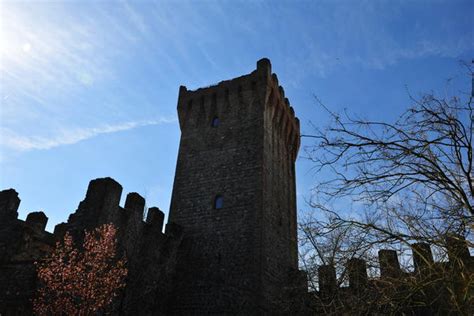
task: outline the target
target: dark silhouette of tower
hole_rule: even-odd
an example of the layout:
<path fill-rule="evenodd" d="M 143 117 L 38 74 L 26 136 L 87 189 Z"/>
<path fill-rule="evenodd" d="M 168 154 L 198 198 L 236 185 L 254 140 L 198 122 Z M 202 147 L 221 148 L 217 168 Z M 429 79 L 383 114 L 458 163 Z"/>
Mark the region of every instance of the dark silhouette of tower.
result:
<path fill-rule="evenodd" d="M 277 76 L 271 73 L 271 65 L 268 59 L 257 61 L 257 69 L 249 74 L 205 88 L 189 91 L 183 86 L 179 89 L 178 111 L 181 137 L 172 197 L 169 221 L 184 227 L 184 241 L 178 253 L 173 303 L 170 312 L 174 314 L 273 314 L 283 308 L 287 289 L 293 271 L 297 270 L 296 194 L 295 187 L 295 161 L 299 147 L 299 122 L 285 97 L 283 88 L 279 86 Z"/>

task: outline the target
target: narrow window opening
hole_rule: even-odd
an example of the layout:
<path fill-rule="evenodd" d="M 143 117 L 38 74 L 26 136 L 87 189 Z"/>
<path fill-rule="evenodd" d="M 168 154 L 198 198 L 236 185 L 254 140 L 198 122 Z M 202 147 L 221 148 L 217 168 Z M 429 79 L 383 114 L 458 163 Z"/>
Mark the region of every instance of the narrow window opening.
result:
<path fill-rule="evenodd" d="M 220 121 L 218 117 L 217 116 L 213 118 L 211 124 L 212 127 L 218 127 L 220 125 Z"/>
<path fill-rule="evenodd" d="M 214 209 L 222 209 L 223 207 L 223 197 L 221 195 L 217 195 L 215 198 L 214 203 Z"/>
<path fill-rule="evenodd" d="M 213 93 L 212 97 L 212 101 L 215 106 L 217 103 L 217 97 L 216 93 Z"/>

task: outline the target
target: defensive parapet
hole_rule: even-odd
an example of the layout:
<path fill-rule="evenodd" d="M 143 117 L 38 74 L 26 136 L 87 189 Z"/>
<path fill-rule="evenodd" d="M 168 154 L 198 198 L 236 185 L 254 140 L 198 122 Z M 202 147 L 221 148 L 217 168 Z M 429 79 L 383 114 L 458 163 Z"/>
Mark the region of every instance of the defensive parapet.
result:
<path fill-rule="evenodd" d="M 410 247 L 412 247 L 413 257 L 413 261 L 415 273 L 422 274 L 426 272 L 426 270 L 433 266 L 434 261 L 433 256 L 430 245 L 426 243 L 415 243 Z"/>
<path fill-rule="evenodd" d="M 19 216 L 17 211 L 20 203 L 20 199 L 18 197 L 18 193 L 13 189 L 7 189 L 9 190 L 4 190 L 0 192 L 0 223 L 18 219 L 16 218 Z"/>
<path fill-rule="evenodd" d="M 210 128 L 217 124 L 223 124 L 231 117 L 241 119 L 239 126 L 244 127 L 247 120 L 255 120 L 257 115 L 261 115 L 265 112 L 273 123 L 281 132 L 287 145 L 291 150 L 293 159 L 295 159 L 300 145 L 300 123 L 294 111 L 285 95 L 284 89 L 279 84 L 277 75 L 271 72 L 271 63 L 266 57 L 257 62 L 257 68 L 249 74 L 229 80 L 222 81 L 215 85 L 191 91 L 184 86 L 179 87 L 178 110 L 179 121 L 181 130 L 188 129 L 201 129 L 204 125 Z M 254 108 L 259 108 L 256 112 Z"/>
<path fill-rule="evenodd" d="M 336 269 L 329 265 L 323 265 L 318 268 L 319 289 L 318 296 L 322 305 L 337 301 L 343 305 L 344 310 L 352 312 L 356 301 L 363 302 L 368 306 L 372 303 L 377 306 L 372 311 L 387 312 L 387 306 L 395 303 L 387 301 L 387 297 L 396 298 L 399 294 L 403 302 L 404 312 L 418 314 L 434 312 L 451 312 L 452 305 L 461 306 L 456 300 L 474 295 L 474 289 L 468 286 L 474 276 L 474 257 L 470 255 L 468 245 L 464 237 L 457 235 L 447 235 L 445 241 L 446 251 L 449 261 L 436 262 L 433 257 L 431 246 L 427 243 L 415 243 L 411 245 L 414 271 L 408 272 L 401 269 L 396 250 L 380 249 L 378 254 L 380 273 L 380 278 L 368 278 L 366 261 L 358 258 L 349 259 L 346 266 L 346 272 L 348 276 L 349 288 L 337 286 Z"/>
<path fill-rule="evenodd" d="M 59 235 L 67 231 L 71 232 L 76 238 L 80 239 L 85 229 L 90 230 L 103 224 L 112 223 L 117 229 L 117 236 L 119 251 L 127 257 L 129 273 L 127 285 L 123 298 L 123 310 L 131 314 L 147 311 L 159 311 L 163 309 L 168 298 L 170 289 L 169 283 L 172 279 L 176 262 L 176 253 L 182 237 L 182 229 L 175 224 L 167 224 L 163 233 L 164 213 L 156 207 L 149 208 L 144 222 L 145 212 L 145 199 L 136 192 L 128 193 L 123 208 L 119 204 L 123 187 L 111 178 L 99 178 L 90 182 L 85 199 L 80 203 L 75 213 L 71 214 L 67 223 L 58 224 L 55 229 L 55 233 Z"/>
<path fill-rule="evenodd" d="M 92 230 L 103 224 L 112 223 L 117 228 L 119 253 L 126 256 L 129 282 L 121 298 L 123 311 L 133 314 L 139 311 L 147 311 L 157 313 L 163 310 L 171 288 L 169 284 L 173 277 L 177 250 L 181 242 L 182 229 L 174 224 L 168 224 L 163 232 L 164 213 L 155 207 L 150 208 L 144 222 L 145 200 L 137 193 L 128 193 L 124 207 L 119 205 L 122 190 L 122 186 L 111 178 L 103 178 L 90 181 L 86 196 L 74 213 L 70 215 L 67 222 L 56 225 L 53 235 L 45 230 L 48 218 L 43 212 L 31 212 L 24 221 L 17 219 L 17 212 L 20 200 L 16 191 L 12 189 L 0 191 L 0 315 L 31 314 L 31 300 L 36 290 L 36 270 L 34 262 L 42 260 L 54 249 L 54 245 L 69 231 L 78 242 L 82 239 L 85 230 Z"/>
<path fill-rule="evenodd" d="M 70 215 L 67 223 L 61 223 L 55 226 L 55 232 L 59 237 L 66 231 L 77 234 L 79 238 L 84 230 L 90 230 L 104 224 L 111 223 L 117 227 L 120 235 L 120 239 L 124 240 L 133 238 L 134 248 L 144 229 L 155 231 L 157 233 L 162 233 L 163 227 L 163 220 L 156 220 L 156 218 L 164 218 L 164 214 L 156 207 L 149 208 L 148 220 L 144 221 L 145 205 L 145 199 L 136 192 L 128 193 L 123 208 L 119 204 L 122 192 L 122 186 L 112 178 L 99 178 L 91 181 L 88 187 L 85 199 L 79 203 L 78 209 L 74 213 Z"/>
<path fill-rule="evenodd" d="M 20 200 L 16 191 L 12 189 L 0 191 L 0 214 L 3 216 L 0 220 L 0 264 L 4 263 L 10 260 L 27 262 L 28 261 L 34 261 L 36 257 L 48 251 L 49 247 L 55 244 L 53 235 L 45 230 L 48 219 L 43 212 L 32 212 L 28 214 L 25 221 L 18 219 L 18 208 L 20 204 Z"/>
<path fill-rule="evenodd" d="M 38 231 L 44 231 L 46 227 L 48 219 L 44 213 L 42 212 L 32 212 L 27 215 L 26 222 L 26 224 Z"/>
<path fill-rule="evenodd" d="M 67 223 L 60 223 L 55 230 L 58 234 L 68 231 L 76 237 L 82 236 L 84 231 L 93 229 L 103 224 L 112 223 L 117 226 L 121 224 L 120 217 L 120 208 L 119 204 L 122 192 L 122 186 L 117 182 L 110 178 L 101 178 L 90 181 L 85 198 L 80 202 L 77 210 L 69 216 Z"/>
<path fill-rule="evenodd" d="M 318 269 L 319 290 L 320 296 L 323 300 L 331 299 L 335 294 L 337 290 L 338 286 L 337 287 L 336 271 L 334 267 L 330 265 L 321 265 Z"/>
<path fill-rule="evenodd" d="M 300 145 L 300 124 L 299 120 L 295 115 L 294 109 L 291 106 L 289 100 L 285 96 L 285 92 L 282 86 L 279 85 L 278 77 L 275 73 L 271 74 L 271 65 L 268 59 L 264 58 L 257 62 L 257 71 L 264 74 L 267 79 L 267 88 L 266 103 L 268 119 L 272 122 L 273 127 L 282 135 L 286 142 L 285 144 L 290 151 L 292 160 L 295 161 Z"/>
<path fill-rule="evenodd" d="M 363 290 L 367 287 L 368 281 L 367 270 L 367 266 L 366 262 L 362 259 L 356 258 L 351 258 L 347 264 L 347 269 L 349 277 L 349 288 L 354 291 L 358 292 Z"/>
<path fill-rule="evenodd" d="M 0 315 L 18 315 L 28 314 L 31 309 L 31 299 L 36 289 L 36 274 L 34 262 L 42 258 L 50 252 L 53 248 L 55 243 L 55 239 L 53 235 L 45 230 L 48 218 L 43 212 L 33 212 L 27 215 L 26 221 L 18 219 L 18 208 L 20 204 L 20 200 L 16 191 L 12 189 L 0 191 Z"/>
<path fill-rule="evenodd" d="M 380 269 L 381 278 L 396 278 L 401 276 L 401 271 L 397 253 L 395 250 L 380 249 L 378 253 Z"/>

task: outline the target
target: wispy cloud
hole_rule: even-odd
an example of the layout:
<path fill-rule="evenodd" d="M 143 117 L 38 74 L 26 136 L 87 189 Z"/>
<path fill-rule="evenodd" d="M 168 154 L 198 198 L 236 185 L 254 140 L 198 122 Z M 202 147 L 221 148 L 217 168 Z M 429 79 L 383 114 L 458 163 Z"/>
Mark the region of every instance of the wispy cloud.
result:
<path fill-rule="evenodd" d="M 308 76 L 317 75 L 323 77 L 340 70 L 354 68 L 384 69 L 401 61 L 433 56 L 455 57 L 474 48 L 472 28 L 459 33 L 460 22 L 447 16 L 426 19 L 424 6 L 394 1 L 389 4 L 369 1 L 359 3 L 348 1 L 344 3 L 324 2 L 289 5 L 285 3 L 274 4 L 269 2 L 247 3 L 198 3 L 183 1 L 178 3 L 121 1 L 116 3 L 96 2 L 83 6 L 73 2 L 24 3 L 0 1 L 0 36 L 2 88 L 0 92 L 0 120 L 3 127 L 26 134 L 38 135 L 46 128 L 56 130 L 86 121 L 98 127 L 103 122 L 137 119 L 134 115 L 139 104 L 141 114 L 170 115 L 170 106 L 157 111 L 154 105 L 158 97 L 161 105 L 176 101 L 164 91 L 176 91 L 179 84 L 197 87 L 208 84 L 211 73 L 221 79 L 221 73 L 231 72 L 248 63 L 248 58 L 270 57 L 275 61 L 281 61 L 278 72 L 285 79 L 285 83 L 295 86 L 304 84 Z"/>
<path fill-rule="evenodd" d="M 22 88 L 39 93 L 44 92 L 44 87 L 48 86 L 58 92 L 68 92 L 79 84 L 89 85 L 94 80 L 104 79 L 108 74 L 109 68 L 107 62 L 108 54 L 104 54 L 102 45 L 110 43 L 108 39 L 101 41 L 102 34 L 97 34 L 97 24 L 80 22 L 72 17 L 62 19 L 62 27 L 58 28 L 58 16 L 51 16 L 49 20 L 38 18 L 42 17 L 40 8 L 36 7 L 36 15 L 34 14 L 35 10 L 25 10 L 20 4 L 16 5 L 2 3 L 2 25 L 1 29 L 2 43 L 1 47 L 2 59 L 0 66 L 1 70 L 7 75 L 3 80 L 8 84 L 21 84 Z"/>
<path fill-rule="evenodd" d="M 313 8 L 318 10 L 308 10 L 317 23 L 309 24 L 303 19 L 294 22 L 298 29 L 302 30 L 301 34 L 292 38 L 292 45 L 301 48 L 296 52 L 297 58 L 292 54 L 287 56 L 287 62 L 292 68 L 301 70 L 300 76 L 315 74 L 324 77 L 342 68 L 360 67 L 370 69 L 384 69 L 400 62 L 431 57 L 458 58 L 463 54 L 474 49 L 474 36 L 473 29 L 463 19 L 452 19 L 449 14 L 441 15 L 441 7 L 449 5 L 445 3 L 434 3 L 430 11 L 437 15 L 427 15 L 426 5 L 420 3 L 391 1 L 389 6 L 384 2 L 367 1 L 363 2 L 347 2 L 345 6 L 340 3 L 326 2 L 315 4 Z"/>
<path fill-rule="evenodd" d="M 98 135 L 175 121 L 167 118 L 145 121 L 139 119 L 145 117 L 160 117 L 170 115 L 170 107 L 156 107 L 157 96 L 164 96 L 148 89 L 147 83 L 139 82 L 142 76 L 129 80 L 133 74 L 123 72 L 131 69 L 127 65 L 135 60 L 135 53 L 140 55 L 140 62 L 146 59 L 155 60 L 157 54 L 147 51 L 147 57 L 143 56 L 151 36 L 150 23 L 144 19 L 145 15 L 125 0 L 113 6 L 100 3 L 78 6 L 73 3 L 32 3 L 0 2 L 0 81 L 0 146 L 19 152 L 40 149 L 47 149 L 75 143 Z M 169 99 L 159 99 L 159 104 L 169 104 Z M 158 79 L 153 85 L 164 86 Z M 146 61 L 142 69 L 150 70 Z M 119 124 L 111 124 L 106 122 L 126 122 Z M 88 128 L 73 126 L 83 126 L 86 121 Z M 160 49 L 165 50 L 161 45 L 157 45 Z"/>
<path fill-rule="evenodd" d="M 161 118 L 157 120 L 135 121 L 116 124 L 108 124 L 97 127 L 87 128 L 78 128 L 63 130 L 50 137 L 38 136 L 26 136 L 20 135 L 9 129 L 5 128 L 1 129 L 2 136 L 0 139 L 0 145 L 17 151 L 42 150 L 49 149 L 60 146 L 73 144 L 104 134 L 108 134 L 146 126 L 157 125 L 165 123 L 172 123 L 176 122 L 176 119 L 168 118 Z"/>

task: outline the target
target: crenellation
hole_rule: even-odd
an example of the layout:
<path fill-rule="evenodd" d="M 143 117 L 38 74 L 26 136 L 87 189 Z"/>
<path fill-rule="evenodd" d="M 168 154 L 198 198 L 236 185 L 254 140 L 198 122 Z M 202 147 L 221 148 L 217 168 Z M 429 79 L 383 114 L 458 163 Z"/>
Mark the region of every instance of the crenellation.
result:
<path fill-rule="evenodd" d="M 147 214 L 146 223 L 155 229 L 161 231 L 163 230 L 164 216 L 164 214 L 159 208 L 155 207 L 151 207 L 150 209 L 149 207 Z"/>
<path fill-rule="evenodd" d="M 277 74 L 273 73 L 272 76 L 272 81 L 274 86 L 279 87 L 279 83 Z"/>
<path fill-rule="evenodd" d="M 0 191 L 0 222 L 9 221 L 14 220 L 18 218 L 18 213 L 17 211 L 20 204 L 20 200 L 17 192 L 13 189 L 6 190 Z"/>
<path fill-rule="evenodd" d="M 224 114 L 222 110 L 226 108 L 226 115 L 229 111 L 234 111 L 241 114 L 244 119 L 244 113 L 248 111 L 242 106 L 249 97 L 247 94 L 251 92 L 253 88 L 253 83 L 258 81 L 252 79 L 257 73 L 255 72 L 251 74 L 227 81 L 223 81 L 214 86 L 198 89 L 191 92 L 184 87 L 180 88 L 178 103 L 178 113 L 180 124 L 182 130 L 186 127 L 193 129 L 202 127 L 209 123 L 208 121 L 213 114 L 218 112 Z M 220 107 L 217 104 L 220 99 L 224 101 Z M 193 111 L 191 111 L 189 104 L 192 104 Z M 231 102 L 233 98 L 238 102 Z M 198 106 L 193 106 L 196 102 Z M 188 107 L 184 106 L 188 103 Z"/>
<path fill-rule="evenodd" d="M 335 268 L 331 265 L 322 265 L 318 267 L 319 290 L 323 298 L 332 298 L 337 290 L 337 285 L 336 272 Z"/>
<path fill-rule="evenodd" d="M 379 260 L 380 272 L 382 278 L 396 278 L 400 276 L 401 272 L 400 265 L 398 259 L 397 252 L 394 250 L 381 249 L 378 253 Z"/>
<path fill-rule="evenodd" d="M 411 245 L 412 250 L 413 254 L 413 260 L 415 271 L 420 274 L 424 274 L 434 262 L 432 253 L 430 245 L 426 243 L 418 242 L 420 243 L 415 243 Z"/>
<path fill-rule="evenodd" d="M 295 112 L 293 108 L 293 106 L 292 108 L 289 104 L 290 112 L 292 119 L 295 119 Z"/>
<path fill-rule="evenodd" d="M 448 234 L 446 237 L 446 246 L 448 254 L 448 257 L 451 262 L 458 260 L 465 262 L 469 261 L 470 257 L 470 254 L 467 242 L 464 236 L 456 234 Z"/>
<path fill-rule="evenodd" d="M 318 269 L 319 290 L 316 294 L 324 305 L 337 299 L 349 313 L 354 302 L 361 300 L 365 302 L 369 299 L 377 300 L 381 293 L 389 291 L 391 295 L 400 295 L 406 298 L 406 314 L 411 314 L 415 311 L 414 315 L 426 315 L 428 310 L 445 313 L 445 309 L 450 305 L 447 300 L 454 290 L 459 297 L 466 295 L 465 289 L 460 285 L 460 275 L 474 274 L 474 256 L 470 256 L 464 237 L 456 235 L 448 234 L 446 240 L 451 240 L 453 249 L 448 251 L 460 250 L 449 257 L 449 261 L 435 262 L 432 257 L 431 248 L 428 243 L 419 242 L 411 245 L 413 252 L 413 261 L 416 269 L 412 272 L 403 271 L 398 260 L 398 256 L 395 250 L 380 249 L 378 253 L 379 259 L 380 277 L 368 278 L 367 265 L 363 259 L 355 258 L 348 260 L 345 273 L 349 275 L 349 287 L 338 287 L 335 267 L 331 265 L 321 265 Z M 423 285 L 420 289 L 426 296 L 425 300 L 422 296 L 414 294 L 413 298 L 405 297 L 407 288 L 406 287 L 412 285 L 414 278 L 423 280 Z M 445 280 L 440 276 L 448 272 L 452 271 L 451 280 Z M 425 304 L 428 308 L 417 309 Z M 453 284 L 446 284 L 452 280 Z M 449 290 L 446 286 L 452 286 Z M 392 303 L 388 300 L 387 304 Z"/>
<path fill-rule="evenodd" d="M 26 224 L 35 229 L 39 231 L 44 231 L 46 227 L 48 221 L 48 217 L 44 214 L 45 213 L 41 211 L 39 212 L 32 212 L 28 214 L 26 220 Z"/>
<path fill-rule="evenodd" d="M 266 78 L 270 76 L 272 72 L 272 68 L 270 60 L 267 58 L 263 58 L 258 61 L 257 62 L 257 71 L 262 73 L 265 74 Z"/>
<path fill-rule="evenodd" d="M 280 98 L 283 102 L 284 103 L 286 98 L 285 97 L 285 92 L 283 87 L 281 86 L 279 86 L 278 89 L 280 96 Z"/>
<path fill-rule="evenodd" d="M 48 219 L 43 212 L 30 212 L 25 221 L 17 220 L 13 222 L 0 222 L 0 315 L 9 315 L 23 309 L 22 315 L 31 315 L 31 300 L 36 290 L 36 274 L 34 262 L 43 260 L 53 249 L 55 242 L 61 240 L 68 231 L 74 236 L 107 223 L 113 223 L 117 229 L 118 248 L 127 258 L 129 277 L 135 281 L 127 283 L 122 300 L 127 303 L 125 311 L 140 311 L 144 308 L 153 308 L 157 303 L 164 304 L 168 298 L 164 295 L 162 299 L 140 294 L 144 284 L 159 289 L 160 293 L 170 295 L 171 288 L 165 284 L 173 279 L 177 250 L 181 242 L 183 231 L 178 225 L 171 223 L 167 225 L 166 232 L 162 233 L 164 213 L 155 207 L 149 209 L 146 223 L 142 221 L 145 199 L 136 192 L 128 193 L 124 209 L 118 205 L 122 188 L 120 184 L 111 178 L 101 178 L 90 181 L 85 197 L 74 214 L 71 214 L 67 223 L 61 223 L 55 226 L 54 234 L 44 231 Z M 7 194 L 0 193 L 0 198 L 7 196 L 8 200 L 19 201 L 17 192 L 7 190 Z M 18 293 L 11 297 L 12 288 Z M 4 242 L 9 245 L 5 249 Z M 143 274 L 144 270 L 151 274 Z M 19 203 L 9 203 L 14 206 Z"/>
<path fill-rule="evenodd" d="M 62 223 L 55 225 L 55 227 L 53 233 L 58 239 L 62 239 L 66 233 L 68 228 L 68 227 L 67 223 Z"/>
<path fill-rule="evenodd" d="M 89 184 L 84 202 L 85 201 L 94 203 L 99 202 L 98 204 L 102 207 L 112 206 L 119 205 L 120 200 L 122 191 L 122 186 L 112 178 L 108 177 L 104 178 L 99 178 L 91 181 Z"/>
<path fill-rule="evenodd" d="M 269 82 L 268 92 L 269 96 L 268 107 L 271 108 L 274 103 L 276 109 L 275 114 L 271 113 L 270 117 L 276 116 L 277 118 L 274 124 L 276 132 L 281 132 L 284 137 L 287 147 L 293 152 L 292 157 L 296 158 L 296 153 L 298 152 L 300 143 L 299 136 L 299 120 L 295 117 L 294 110 L 291 106 L 290 101 L 285 96 L 285 92 L 283 87 L 279 86 L 277 77 L 274 73 L 271 82 Z M 273 91 L 279 91 L 276 93 Z"/>
<path fill-rule="evenodd" d="M 132 211 L 138 218 L 143 219 L 145 206 L 145 199 L 137 193 L 135 192 L 131 192 L 133 193 L 128 193 L 126 199 L 124 208 L 127 210 Z"/>
<path fill-rule="evenodd" d="M 367 265 L 365 260 L 358 258 L 350 258 L 347 263 L 347 269 L 349 277 L 349 288 L 355 291 L 359 291 L 363 290 L 367 288 L 368 280 L 367 269 Z"/>
<path fill-rule="evenodd" d="M 47 222 L 47 217 L 41 212 L 36 212 L 30 213 L 25 221 L 18 219 L 18 209 L 20 202 L 17 191 L 10 189 L 8 190 L 0 191 L 0 315 L 27 315 L 31 313 L 31 300 L 36 288 L 36 271 L 34 263 L 37 258 L 41 258 L 51 251 L 55 241 L 54 236 L 44 230 Z"/>

